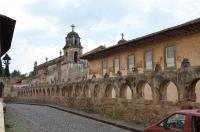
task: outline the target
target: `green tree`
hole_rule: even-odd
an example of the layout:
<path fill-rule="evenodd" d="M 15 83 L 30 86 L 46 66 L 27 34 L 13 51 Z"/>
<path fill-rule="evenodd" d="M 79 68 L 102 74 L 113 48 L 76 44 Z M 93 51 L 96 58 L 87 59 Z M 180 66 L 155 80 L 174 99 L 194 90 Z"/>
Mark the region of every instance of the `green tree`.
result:
<path fill-rule="evenodd" d="M 20 74 L 22 73 L 18 70 L 14 70 L 11 74 L 11 77 L 26 77 L 28 75 L 26 74 Z"/>

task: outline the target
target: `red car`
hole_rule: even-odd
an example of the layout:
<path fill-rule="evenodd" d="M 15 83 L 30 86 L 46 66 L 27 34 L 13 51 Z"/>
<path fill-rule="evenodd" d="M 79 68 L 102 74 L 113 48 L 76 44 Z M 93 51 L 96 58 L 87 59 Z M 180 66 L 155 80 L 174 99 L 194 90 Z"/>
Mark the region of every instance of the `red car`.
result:
<path fill-rule="evenodd" d="M 200 110 L 180 110 L 182 111 L 177 111 L 171 114 L 162 120 L 158 123 L 155 124 L 145 129 L 144 132 L 200 132 Z"/>

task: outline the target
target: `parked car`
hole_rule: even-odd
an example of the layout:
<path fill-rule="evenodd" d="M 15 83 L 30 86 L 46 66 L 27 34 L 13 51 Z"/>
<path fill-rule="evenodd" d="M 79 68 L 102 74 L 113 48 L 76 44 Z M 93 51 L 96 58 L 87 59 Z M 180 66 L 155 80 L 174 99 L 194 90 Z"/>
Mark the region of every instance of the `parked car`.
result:
<path fill-rule="evenodd" d="M 200 132 L 200 110 L 180 110 L 182 111 L 177 111 L 169 115 L 159 122 L 145 129 L 144 132 Z"/>

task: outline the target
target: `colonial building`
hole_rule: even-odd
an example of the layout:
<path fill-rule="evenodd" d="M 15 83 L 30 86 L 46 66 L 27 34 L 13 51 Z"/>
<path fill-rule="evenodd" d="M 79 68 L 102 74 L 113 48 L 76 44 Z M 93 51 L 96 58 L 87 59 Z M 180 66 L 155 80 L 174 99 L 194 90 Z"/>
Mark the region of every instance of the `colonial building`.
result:
<path fill-rule="evenodd" d="M 161 68 L 165 70 L 175 70 L 180 67 L 183 58 L 188 58 L 193 66 L 199 65 L 200 63 L 200 18 L 192 21 L 154 33 L 134 39 L 127 41 L 123 38 L 123 33 L 122 38 L 116 45 L 106 48 L 101 46 L 83 55 L 81 59 L 87 59 L 89 62 L 89 70 L 88 74 L 90 79 L 94 74 L 98 78 L 103 78 L 105 74 L 111 77 L 115 77 L 119 73 L 125 75 L 132 73 L 133 69 L 138 70 L 139 73 L 148 72 L 152 72 L 155 68 L 156 64 L 160 64 Z"/>
<path fill-rule="evenodd" d="M 36 61 L 34 65 L 34 69 L 30 74 L 30 85 L 41 84 L 45 84 L 43 83 L 50 84 L 57 83 L 61 83 L 69 81 L 77 81 L 85 79 L 87 74 L 87 61 L 85 60 L 79 59 L 82 54 L 82 50 L 83 48 L 81 44 L 79 35 L 74 30 L 75 25 L 72 25 L 72 31 L 66 35 L 65 40 L 65 45 L 63 49 L 64 55 L 61 55 L 63 53 L 60 51 L 60 56 L 52 60 L 48 61 L 48 58 L 46 58 L 46 62 L 42 64 L 38 65 Z"/>
<path fill-rule="evenodd" d="M 42 84 L 26 86 L 18 90 L 16 101 L 38 103 L 62 105 L 63 106 L 76 108 L 84 110 L 97 112 L 128 121 L 134 121 L 147 124 L 148 125 L 156 122 L 168 113 L 176 110 L 188 108 L 200 108 L 200 44 L 200 18 L 192 21 L 170 28 L 135 39 L 127 41 L 123 38 L 123 33 L 122 38 L 116 45 L 107 48 L 103 46 L 100 46 L 93 50 L 81 56 L 81 59 L 86 59 L 89 61 L 88 72 L 89 77 L 86 80 L 77 82 L 67 81 L 70 78 L 77 79 L 82 74 L 80 69 L 76 74 L 75 70 L 78 64 L 82 64 L 85 75 L 87 71 L 84 66 L 85 62 L 80 60 L 79 57 L 81 54 L 82 47 L 79 42 L 79 38 L 77 34 L 73 32 L 69 33 L 66 38 L 66 45 L 64 48 L 64 55 L 45 63 L 35 67 L 31 77 L 32 83 L 42 83 Z M 65 83 L 60 83 L 63 79 Z M 76 37 L 72 39 L 71 35 Z"/>

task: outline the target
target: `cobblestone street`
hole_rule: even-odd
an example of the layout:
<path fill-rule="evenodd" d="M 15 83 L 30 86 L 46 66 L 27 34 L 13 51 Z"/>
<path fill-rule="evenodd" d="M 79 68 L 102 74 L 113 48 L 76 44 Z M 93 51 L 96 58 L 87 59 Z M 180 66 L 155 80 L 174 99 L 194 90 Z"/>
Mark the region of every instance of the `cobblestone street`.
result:
<path fill-rule="evenodd" d="M 79 116 L 47 107 L 43 106 L 28 105 L 16 104 L 7 104 L 6 120 L 6 124 L 10 127 L 9 131 L 14 132 L 66 132 L 129 132 L 126 130 L 124 130 L 111 125 L 106 124 L 89 119 Z"/>

